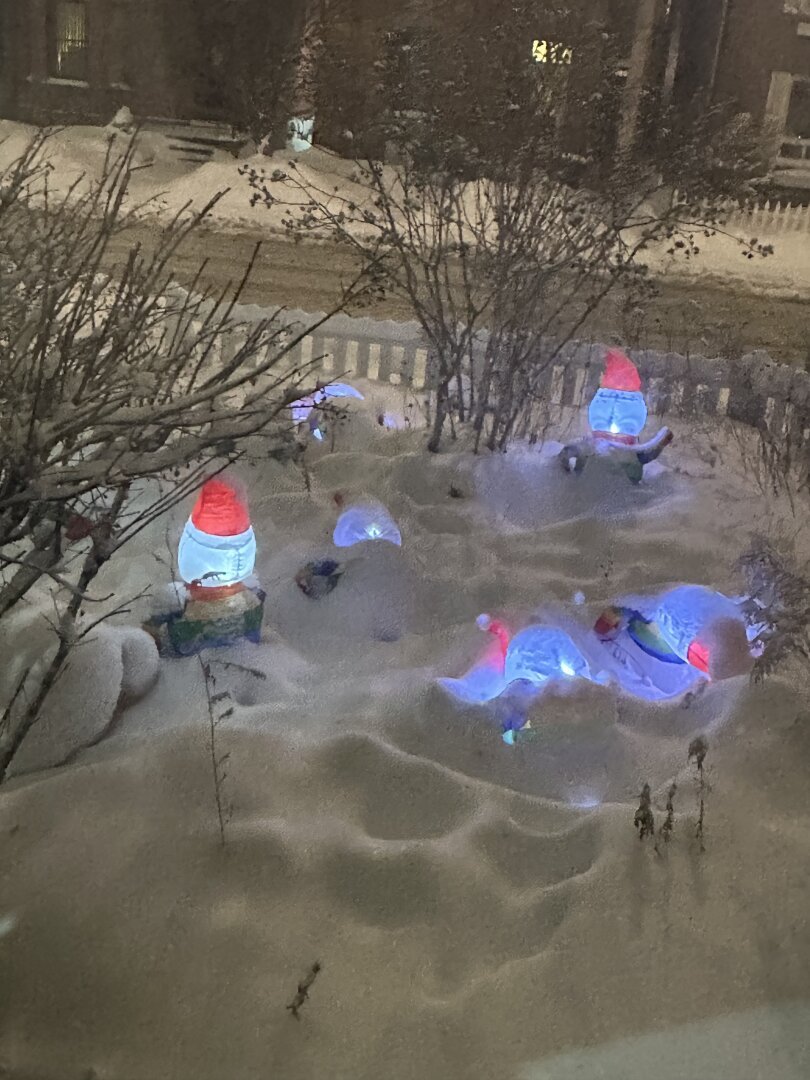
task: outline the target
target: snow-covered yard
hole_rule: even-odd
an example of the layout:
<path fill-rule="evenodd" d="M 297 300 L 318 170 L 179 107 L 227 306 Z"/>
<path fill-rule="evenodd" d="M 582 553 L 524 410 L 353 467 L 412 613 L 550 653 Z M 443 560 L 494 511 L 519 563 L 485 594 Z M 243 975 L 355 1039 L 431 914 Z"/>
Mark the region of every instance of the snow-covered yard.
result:
<path fill-rule="evenodd" d="M 807 687 L 778 676 L 755 688 L 743 678 L 709 686 L 697 698 L 653 705 L 581 680 L 570 693 L 542 695 L 531 711 L 533 737 L 508 747 L 490 710 L 458 706 L 436 681 L 465 671 L 487 645 L 474 620 L 484 610 L 518 625 L 549 610 L 587 628 L 613 598 L 685 581 L 734 592 L 733 562 L 752 529 L 787 527 L 807 538 L 807 516 L 758 490 L 733 445 L 685 426 L 641 487 L 567 475 L 541 450 L 517 447 L 506 456 L 424 455 L 420 432 L 380 427 L 377 414 L 404 412 L 402 391 L 362 384 L 367 396 L 331 441 L 309 448 L 310 492 L 300 471 L 256 458 L 243 468 L 259 547 L 257 574 L 268 596 L 263 641 L 220 651 L 218 657 L 262 672 L 216 668 L 217 691 L 228 691 L 233 711 L 217 728 L 218 752 L 230 754 L 223 791 L 232 809 L 221 848 L 213 794 L 205 686 L 198 659 L 161 660 L 158 681 L 134 704 L 117 710 L 108 637 L 85 644 L 57 694 L 61 725 L 109 731 L 63 767 L 13 779 L 0 798 L 2 861 L 0 1064 L 15 1077 L 145 1080 L 454 1078 L 550 1080 L 706 1076 L 727 1080 L 799 1080 L 810 1073 L 807 1032 L 810 929 L 808 924 Z M 331 554 L 338 492 L 346 505 L 361 494 L 382 500 L 401 527 L 403 548 L 376 542 L 351 550 L 345 577 L 328 597 L 311 601 L 294 584 L 300 565 Z M 166 586 L 186 508 L 143 533 L 99 576 L 95 592 L 123 596 Z M 661 821 L 661 790 L 678 777 L 674 837 L 658 856 L 634 835 L 633 813 L 642 783 L 650 782 Z M 698 798 L 686 748 L 697 733 L 709 738 L 705 853 L 693 839 Z M 42 638 L 42 614 L 32 605 L 15 615 L 4 678 Z M 284 1008 L 315 961 L 323 964 L 297 1023 Z M 146 599 L 117 623 L 135 625 L 148 614 Z"/>

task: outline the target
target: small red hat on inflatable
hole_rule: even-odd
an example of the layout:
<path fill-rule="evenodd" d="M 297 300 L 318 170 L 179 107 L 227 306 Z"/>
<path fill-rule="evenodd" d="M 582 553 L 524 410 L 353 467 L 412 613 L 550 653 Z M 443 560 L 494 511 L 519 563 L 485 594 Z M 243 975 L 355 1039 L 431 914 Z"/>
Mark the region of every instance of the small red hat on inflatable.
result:
<path fill-rule="evenodd" d="M 237 491 L 234 484 L 220 477 L 215 477 L 205 482 L 201 489 L 196 503 L 191 515 L 191 522 L 200 531 L 213 536 L 235 536 L 250 529 L 250 521 L 244 495 Z"/>
<path fill-rule="evenodd" d="M 639 374 L 633 362 L 622 352 L 616 349 L 612 349 L 607 352 L 604 372 L 600 384 L 604 388 L 624 391 L 637 392 L 641 390 L 641 382 Z"/>

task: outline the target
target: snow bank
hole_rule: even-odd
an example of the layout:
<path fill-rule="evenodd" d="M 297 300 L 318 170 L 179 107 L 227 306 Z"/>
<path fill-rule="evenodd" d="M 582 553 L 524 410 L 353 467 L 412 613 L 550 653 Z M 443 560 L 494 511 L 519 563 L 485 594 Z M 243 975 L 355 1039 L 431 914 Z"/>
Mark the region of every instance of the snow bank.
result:
<path fill-rule="evenodd" d="M 112 129 L 87 126 L 72 126 L 56 130 L 49 134 L 40 151 L 39 160 L 50 165 L 47 181 L 50 191 L 57 196 L 63 196 L 72 190 L 77 194 L 87 191 L 90 185 L 101 176 L 108 156 L 112 162 L 125 152 L 129 143 L 127 136 Z M 131 201 L 136 202 L 149 196 L 156 179 L 152 170 L 143 167 L 155 165 L 160 148 L 160 141 L 147 133 L 140 137 L 134 150 L 133 164 L 139 171 L 134 172 L 131 187 Z M 23 154 L 37 132 L 34 127 L 0 119 L 0 171 L 7 168 Z"/>
<path fill-rule="evenodd" d="M 353 201 L 360 210 L 369 203 L 368 190 L 352 181 L 357 166 L 318 147 L 296 157 L 282 150 L 269 157 L 257 155 L 244 159 L 213 160 L 195 168 L 182 163 L 169 149 L 169 141 L 158 133 L 145 132 L 140 135 L 135 161 L 137 165 L 150 165 L 134 173 L 131 190 L 131 204 L 149 203 L 139 212 L 144 216 L 174 216 L 184 210 L 200 210 L 216 195 L 222 196 L 210 214 L 217 227 L 269 233 L 284 232 L 284 219 L 289 209 L 303 206 L 307 199 L 294 182 L 284 181 L 270 184 L 270 190 L 278 201 L 271 206 L 251 205 L 252 189 L 240 171 L 245 165 L 272 175 L 274 171 L 290 174 L 290 160 L 297 161 L 296 174 L 303 183 L 317 189 L 336 211 L 346 201 Z M 780 233 L 774 240 L 775 256 L 747 260 L 731 237 L 717 236 L 703 240 L 700 255 L 689 261 L 666 254 L 669 244 L 662 244 L 646 253 L 653 272 L 718 281 L 729 280 L 749 289 L 778 290 L 785 296 L 805 296 L 810 290 L 810 244 L 805 234 Z M 57 193 L 64 193 L 77 182 L 81 191 L 86 187 L 86 178 L 99 176 L 111 136 L 115 133 L 114 150 L 126 146 L 126 136 L 110 128 L 68 127 L 51 135 L 44 150 L 54 167 L 48 182 Z M 0 169 L 20 156 L 36 129 L 3 119 L 0 123 Z"/>

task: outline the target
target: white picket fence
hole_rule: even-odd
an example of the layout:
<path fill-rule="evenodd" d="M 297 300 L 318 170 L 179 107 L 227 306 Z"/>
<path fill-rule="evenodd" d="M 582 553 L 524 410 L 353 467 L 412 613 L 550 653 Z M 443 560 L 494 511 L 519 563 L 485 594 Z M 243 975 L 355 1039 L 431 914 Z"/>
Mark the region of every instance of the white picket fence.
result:
<path fill-rule="evenodd" d="M 810 234 L 810 206 L 792 206 L 775 200 L 749 210 L 733 209 L 729 214 L 728 223 L 732 228 L 744 230 L 746 234 L 771 236 L 789 233 L 801 233 Z"/>
<path fill-rule="evenodd" d="M 810 234 L 810 206 L 793 205 L 774 199 L 755 207 L 745 208 L 736 203 L 730 202 L 723 208 L 723 218 L 727 227 L 736 232 L 740 232 L 746 237 L 769 237 L 791 233 L 802 234 Z M 677 202 L 682 196 L 676 189 L 672 198 Z"/>

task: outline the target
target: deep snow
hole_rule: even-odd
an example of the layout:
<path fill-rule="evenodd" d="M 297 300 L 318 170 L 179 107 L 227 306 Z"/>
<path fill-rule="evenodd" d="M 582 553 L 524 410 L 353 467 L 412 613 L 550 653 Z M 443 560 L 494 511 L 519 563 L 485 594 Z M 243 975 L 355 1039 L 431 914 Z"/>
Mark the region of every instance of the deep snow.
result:
<path fill-rule="evenodd" d="M 0 1063 L 20 1077 L 171 1080 L 453 1078 L 681 1077 L 686 1060 L 721 1080 L 796 1080 L 810 1072 L 806 1025 L 810 955 L 808 928 L 807 686 L 792 671 L 754 688 L 742 678 L 711 686 L 696 698 L 652 705 L 587 682 L 538 700 L 531 709 L 533 737 L 508 748 L 500 738 L 497 712 L 458 706 L 437 684 L 438 677 L 463 673 L 488 645 L 475 617 L 486 610 L 518 626 L 540 611 L 587 624 L 613 598 L 686 580 L 734 592 L 733 561 L 752 529 L 806 529 L 806 514 L 759 492 L 723 433 L 676 429 L 676 440 L 640 487 L 566 475 L 540 449 L 517 448 L 505 456 L 425 455 L 419 432 L 381 428 L 377 413 L 404 414 L 403 392 L 361 384 L 366 401 L 349 403 L 350 421 L 308 452 L 312 492 L 299 471 L 255 458 L 244 470 L 258 544 L 257 574 L 267 594 L 264 642 L 207 654 L 263 673 L 213 666 L 218 692 L 228 691 L 234 711 L 217 728 L 217 751 L 227 755 L 226 803 L 233 807 L 221 850 L 214 806 L 204 686 L 198 659 L 161 661 L 157 684 L 115 714 L 108 735 L 62 768 L 17 778 L 0 795 L 2 862 Z M 190 506 L 140 536 L 98 581 L 98 594 L 168 588 L 170 555 Z M 64 726 L 82 724 L 87 706 L 115 707 L 102 635 L 66 677 L 58 700 Z M 332 546 L 341 505 L 382 500 L 402 532 L 402 548 L 382 542 L 342 550 Z M 660 857 L 637 839 L 631 822 L 641 784 L 651 782 L 662 821 L 661 788 L 677 775 L 675 836 Z M 302 564 L 324 555 L 351 561 L 335 592 L 316 602 L 305 597 L 292 580 Z M 705 854 L 693 838 L 697 797 L 685 750 L 697 732 L 709 738 Z M 284 1008 L 315 960 L 324 964 L 297 1023 Z M 42 623 L 29 607 L 16 619 L 12 656 Z"/>

